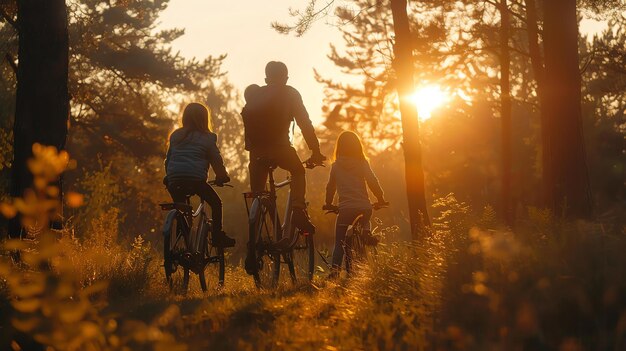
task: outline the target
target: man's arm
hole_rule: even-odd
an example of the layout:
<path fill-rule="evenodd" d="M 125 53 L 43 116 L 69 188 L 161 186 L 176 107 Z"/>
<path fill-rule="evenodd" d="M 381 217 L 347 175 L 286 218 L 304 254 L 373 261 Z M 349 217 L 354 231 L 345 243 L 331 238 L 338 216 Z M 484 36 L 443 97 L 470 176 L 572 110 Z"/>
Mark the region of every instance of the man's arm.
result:
<path fill-rule="evenodd" d="M 305 140 L 310 150 L 315 153 L 319 153 L 320 146 L 313 126 L 308 113 L 303 103 L 300 93 L 295 88 L 291 88 L 290 96 L 292 111 L 290 111 L 302 133 Z"/>

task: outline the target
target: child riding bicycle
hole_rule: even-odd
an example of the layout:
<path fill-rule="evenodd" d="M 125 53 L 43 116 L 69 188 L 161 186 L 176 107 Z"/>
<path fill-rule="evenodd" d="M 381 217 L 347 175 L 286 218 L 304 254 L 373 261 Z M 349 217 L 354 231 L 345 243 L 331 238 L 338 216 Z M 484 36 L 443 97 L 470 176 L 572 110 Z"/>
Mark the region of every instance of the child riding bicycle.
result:
<path fill-rule="evenodd" d="M 223 247 L 231 247 L 235 246 L 235 240 L 224 233 L 222 229 L 222 203 L 220 198 L 213 188 L 207 182 L 208 169 L 210 165 L 216 174 L 215 185 L 220 186 L 231 181 L 225 168 L 221 154 L 217 144 L 217 135 L 210 130 L 209 111 L 202 103 L 190 103 L 185 108 L 182 119 L 182 127 L 175 130 L 170 136 L 165 164 L 166 176 L 163 181 L 174 202 L 184 203 L 187 196 L 197 195 L 211 207 L 213 227 L 212 235 L 213 245 Z"/>
<path fill-rule="evenodd" d="M 362 216 L 361 220 L 364 233 L 364 240 L 366 245 L 376 245 L 378 241 L 377 237 L 372 236 L 369 221 L 372 214 L 372 206 L 369 199 L 367 185 L 376 197 L 379 204 L 387 204 L 384 198 L 384 194 L 377 178 L 371 169 L 359 137 L 354 132 L 346 131 L 339 136 L 336 143 L 334 155 L 335 161 L 332 166 L 328 183 L 326 189 L 326 203 L 323 207 L 324 210 L 334 210 L 338 208 L 338 214 L 335 227 L 335 242 L 332 260 L 332 268 L 331 277 L 336 277 L 339 273 L 344 254 L 344 242 L 348 227 L 358 216 Z M 335 194 L 338 193 L 338 206 L 333 205 Z"/>

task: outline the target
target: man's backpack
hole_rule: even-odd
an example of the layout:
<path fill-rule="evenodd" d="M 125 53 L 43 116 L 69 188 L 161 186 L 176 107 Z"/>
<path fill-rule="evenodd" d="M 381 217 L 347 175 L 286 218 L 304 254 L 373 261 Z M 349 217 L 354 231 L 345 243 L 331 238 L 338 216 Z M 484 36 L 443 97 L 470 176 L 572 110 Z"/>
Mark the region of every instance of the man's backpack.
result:
<path fill-rule="evenodd" d="M 285 89 L 281 89 L 277 87 L 271 88 L 264 85 L 244 107 L 241 114 L 243 119 L 244 127 L 246 150 L 256 149 L 281 145 L 285 144 L 289 145 L 289 129 L 292 119 L 289 112 L 289 101 Z"/>

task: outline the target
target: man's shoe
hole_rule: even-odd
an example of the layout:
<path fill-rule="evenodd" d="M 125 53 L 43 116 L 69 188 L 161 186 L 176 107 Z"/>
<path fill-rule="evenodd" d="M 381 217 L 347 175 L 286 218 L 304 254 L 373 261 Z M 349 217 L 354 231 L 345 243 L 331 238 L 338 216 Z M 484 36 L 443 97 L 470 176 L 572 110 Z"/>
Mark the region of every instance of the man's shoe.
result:
<path fill-rule="evenodd" d="M 292 222 L 295 226 L 303 231 L 313 234 L 315 233 L 315 226 L 311 222 L 308 215 L 304 209 L 293 209 Z"/>
<path fill-rule="evenodd" d="M 225 232 L 221 231 L 215 233 L 213 233 L 212 237 L 213 241 L 213 245 L 217 247 L 227 248 L 236 246 L 235 245 L 236 241 L 235 239 L 228 236 Z"/>
<path fill-rule="evenodd" d="M 255 257 L 252 256 L 254 255 L 247 255 L 244 266 L 245 268 L 246 273 L 250 275 L 253 275 L 259 271 L 259 264 Z"/>

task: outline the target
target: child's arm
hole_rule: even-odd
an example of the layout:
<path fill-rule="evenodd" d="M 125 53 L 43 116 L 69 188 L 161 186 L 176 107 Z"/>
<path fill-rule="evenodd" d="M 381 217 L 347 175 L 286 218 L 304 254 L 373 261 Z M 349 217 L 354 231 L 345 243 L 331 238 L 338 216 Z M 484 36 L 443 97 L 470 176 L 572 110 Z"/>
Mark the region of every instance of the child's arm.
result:
<path fill-rule="evenodd" d="M 334 166 L 333 166 L 330 173 L 329 180 L 326 187 L 326 199 L 325 204 L 328 205 L 332 205 L 333 203 L 336 190 L 335 170 Z"/>
<path fill-rule="evenodd" d="M 209 139 L 208 160 L 216 175 L 216 180 L 224 180 L 229 178 L 228 173 L 224 165 L 224 162 L 219 149 L 217 146 L 217 135 L 213 133 L 209 133 Z"/>
<path fill-rule="evenodd" d="M 368 163 L 366 163 L 365 168 L 365 178 L 368 185 L 370 189 L 379 202 L 385 202 L 384 193 L 376 176 Z"/>

